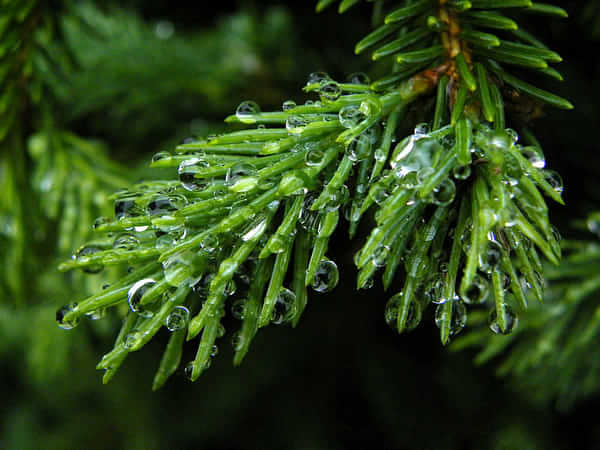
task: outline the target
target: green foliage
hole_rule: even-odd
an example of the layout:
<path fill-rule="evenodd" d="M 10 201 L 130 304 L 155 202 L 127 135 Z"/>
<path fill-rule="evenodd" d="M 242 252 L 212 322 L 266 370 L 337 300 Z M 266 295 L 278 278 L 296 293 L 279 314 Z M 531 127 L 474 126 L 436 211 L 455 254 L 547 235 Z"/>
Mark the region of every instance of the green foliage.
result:
<path fill-rule="evenodd" d="M 598 296 L 600 292 L 600 276 L 598 269 L 600 262 L 600 250 L 597 239 L 592 240 L 564 241 L 562 246 L 566 254 L 560 266 L 549 268 L 546 272 L 548 286 L 543 305 L 536 305 L 521 317 L 518 330 L 509 337 L 491 336 L 486 331 L 486 315 L 483 311 L 473 315 L 472 330 L 454 343 L 455 350 L 471 346 L 481 348 L 474 361 L 478 364 L 484 364 L 493 359 L 499 360 L 497 374 L 513 376 L 524 391 L 539 401 L 556 401 L 559 408 L 564 410 L 572 406 L 575 401 L 597 393 L 600 389 L 597 375 L 599 368 L 596 339 L 600 330 L 600 309 L 598 305 Z M 600 213 L 593 213 L 584 225 L 598 237 L 600 229 Z"/>
<path fill-rule="evenodd" d="M 466 304 L 483 304 L 489 297 L 494 333 L 507 334 L 516 329 L 517 311 L 527 307 L 523 285 L 530 285 L 537 300 L 542 300 L 542 270 L 538 251 L 556 265 L 562 253 L 542 193 L 561 204 L 562 181 L 556 172 L 545 170 L 545 159 L 538 141 L 523 127 L 520 137 L 506 125 L 513 115 L 535 115 L 540 102 L 570 110 L 570 102 L 534 86 L 509 73 L 504 65 L 561 78 L 548 64 L 562 59 L 516 25 L 521 12 L 565 16 L 562 9 L 529 1 L 499 2 L 439 2 L 423 0 L 398 3 L 397 8 L 381 14 L 384 23 L 356 45 L 357 54 L 374 46 L 373 59 L 387 58 L 388 74 L 372 84 L 364 74 L 351 75 L 346 82 L 337 82 L 324 73 L 312 73 L 304 90 L 318 93 L 319 99 L 300 104 L 288 99 L 280 111 L 264 112 L 252 101 L 243 102 L 226 121 L 246 127 L 237 131 L 190 140 L 177 147 L 174 154 L 161 152 L 152 157 L 157 176 L 114 194 L 115 218 L 97 220 L 95 238 L 60 266 L 62 271 L 79 268 L 95 274 L 107 266 L 131 267 L 130 273 L 96 295 L 62 307 L 56 314 L 60 327 L 74 328 L 82 317 L 112 307 L 128 311 L 114 347 L 97 366 L 105 371 L 104 381 L 109 381 L 130 352 L 140 350 L 165 325 L 172 333 L 153 384 L 158 389 L 181 363 L 184 340 L 199 337 L 196 356 L 184 370 L 195 381 L 215 357 L 226 311 L 243 322 L 234 337 L 234 363 L 239 365 L 258 329 L 271 323 L 296 325 L 306 306 L 308 285 L 320 292 L 333 288 L 338 279 L 337 266 L 326 257 L 331 236 L 344 216 L 351 238 L 365 213 L 374 211 L 375 227 L 356 256 L 359 289 L 371 287 L 376 270 L 382 268 L 386 290 L 400 272 L 404 288 L 387 303 L 385 318 L 399 333 L 415 328 L 429 303 L 437 304 L 435 318 L 444 345 L 466 325 Z M 358 2 L 341 2 L 342 11 Z"/>

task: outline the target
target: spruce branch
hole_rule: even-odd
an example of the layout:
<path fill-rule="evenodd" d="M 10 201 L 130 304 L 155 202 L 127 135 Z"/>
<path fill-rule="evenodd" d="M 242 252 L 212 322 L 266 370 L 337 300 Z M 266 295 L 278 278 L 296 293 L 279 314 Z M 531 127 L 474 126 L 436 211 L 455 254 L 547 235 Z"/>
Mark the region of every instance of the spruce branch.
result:
<path fill-rule="evenodd" d="M 597 393 L 600 387 L 598 380 L 599 369 L 596 346 L 594 340 L 600 331 L 600 309 L 598 305 L 598 295 L 600 291 L 600 275 L 598 269 L 600 262 L 600 252 L 597 239 L 600 235 L 600 213 L 594 213 L 577 225 L 585 228 L 596 235 L 594 239 L 562 241 L 562 245 L 565 256 L 559 267 L 548 267 L 545 273 L 548 285 L 543 304 L 535 305 L 520 317 L 519 329 L 507 339 L 489 334 L 486 329 L 486 315 L 482 312 L 474 313 L 469 332 L 455 342 L 451 348 L 456 351 L 468 347 L 480 348 L 474 363 L 483 364 L 493 360 L 497 367 L 497 373 L 502 376 L 512 376 L 525 391 L 531 392 L 536 399 L 545 402 L 555 402 L 561 410 L 568 409 L 578 400 Z"/>
<path fill-rule="evenodd" d="M 399 3 L 385 17 L 383 24 L 358 44 L 358 53 L 375 45 L 374 59 L 389 58 L 389 75 L 371 83 L 364 74 L 351 75 L 346 82 L 337 82 L 324 73 L 312 73 L 304 90 L 320 97 L 299 105 L 287 100 L 280 111 L 264 112 L 252 101 L 243 102 L 227 122 L 244 128 L 178 145 L 174 153 L 159 152 L 150 166 L 168 170 L 161 179 L 140 183 L 116 194 L 114 219 L 96 224 L 96 239 L 59 269 L 98 271 L 107 266 L 132 266 L 132 272 L 100 293 L 62 308 L 55 315 L 61 328 L 73 328 L 85 314 L 111 307 L 130 308 L 113 349 L 98 364 L 107 382 L 131 352 L 141 349 L 164 325 L 173 332 L 153 386 L 158 389 L 179 366 L 184 339 L 198 339 L 197 355 L 184 371 L 194 381 L 209 365 L 224 331 L 221 322 L 228 310 L 243 322 L 234 339 L 234 362 L 239 365 L 258 329 L 272 323 L 296 324 L 307 303 L 307 286 L 321 293 L 334 287 L 338 277 L 336 264 L 327 257 L 330 238 L 342 220 L 340 210 L 353 237 L 364 214 L 373 212 L 376 224 L 356 257 L 359 288 L 368 288 L 381 267 L 386 289 L 399 277 L 404 288 L 390 299 L 384 313 L 389 324 L 400 332 L 415 329 L 429 303 L 437 304 L 435 318 L 444 345 L 465 327 L 467 306 L 488 302 L 495 332 L 508 335 L 517 325 L 516 311 L 527 307 L 523 285 L 528 283 L 541 301 L 543 280 L 539 252 L 556 265 L 561 255 L 558 236 L 549 221 L 544 195 L 562 204 L 560 175 L 545 168 L 545 157 L 536 139 L 525 129 L 520 136 L 507 125 L 515 108 L 536 100 L 569 109 L 569 102 L 524 82 L 507 71 L 505 64 L 549 74 L 548 64 L 561 59 L 525 32 L 516 33 L 516 22 L 508 17 L 512 12 L 563 15 L 559 9 L 522 0 L 465 2 L 421 0 Z M 427 123 L 414 123 L 417 111 L 430 118 Z M 344 9 L 357 2 L 342 2 Z"/>

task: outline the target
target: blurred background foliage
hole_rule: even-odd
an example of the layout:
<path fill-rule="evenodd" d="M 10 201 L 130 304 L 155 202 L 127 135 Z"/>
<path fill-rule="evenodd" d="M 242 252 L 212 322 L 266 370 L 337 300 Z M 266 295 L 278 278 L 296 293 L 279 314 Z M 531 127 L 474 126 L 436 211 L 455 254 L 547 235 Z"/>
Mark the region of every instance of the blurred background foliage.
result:
<path fill-rule="evenodd" d="M 55 326 L 56 307 L 101 287 L 106 275 L 58 274 L 55 263 L 84 241 L 94 218 L 106 214 L 108 194 L 149 174 L 142 168 L 153 154 L 187 137 L 221 130 L 223 118 L 243 100 L 252 98 L 268 110 L 297 95 L 309 72 L 325 70 L 338 80 L 357 70 L 377 70 L 365 58 L 353 56 L 354 43 L 369 30 L 371 5 L 365 4 L 340 17 L 333 9 L 314 15 L 314 3 L 249 0 L 214 2 L 192 8 L 180 1 L 128 0 L 117 2 L 16 2 L 45 18 L 35 37 L 28 37 L 25 26 L 9 24 L 3 38 L 21 32 L 23 48 L 30 48 L 31 66 L 10 66 L 2 82 L 2 124 L 10 123 L 0 141 L 0 259 L 3 273 L 0 285 L 0 375 L 4 404 L 0 412 L 0 448 L 29 449 L 101 448 L 306 449 L 382 448 L 471 449 L 592 449 L 600 446 L 600 429 L 594 416 L 599 404 L 598 288 L 576 296 L 571 288 L 598 276 L 598 243 L 584 218 L 600 205 L 600 154 L 595 134 L 600 117 L 600 58 L 597 51 L 600 1 L 562 1 L 572 19 L 531 24 L 565 59 L 562 70 L 566 81 L 557 90 L 576 105 L 574 113 L 550 112 L 533 125 L 549 161 L 564 176 L 566 207 L 552 206 L 552 218 L 571 245 L 564 265 L 549 273 L 548 304 L 531 310 L 509 342 L 503 336 L 479 339 L 477 323 L 454 347 L 470 347 L 460 353 L 441 348 L 433 325 L 422 326 L 410 335 L 398 336 L 386 326 L 381 309 L 388 297 L 379 288 L 355 292 L 351 249 L 341 236 L 331 244 L 342 273 L 339 288 L 313 302 L 298 329 L 270 328 L 260 334 L 241 368 L 231 368 L 232 349 L 223 348 L 212 369 L 193 385 L 179 375 L 156 394 L 150 391 L 152 377 L 167 338 L 166 333 L 132 356 L 110 385 L 103 386 L 94 367 L 97 357 L 111 347 L 119 319 L 89 321 L 68 333 Z M 509 350 L 490 360 L 498 340 Z M 554 334 L 550 351 L 542 345 Z M 0 55 L 0 69 L 10 59 Z M 582 342 L 570 345 L 572 333 Z M 586 263 L 576 267 L 577 255 Z M 497 371 L 514 374 L 498 378 Z"/>

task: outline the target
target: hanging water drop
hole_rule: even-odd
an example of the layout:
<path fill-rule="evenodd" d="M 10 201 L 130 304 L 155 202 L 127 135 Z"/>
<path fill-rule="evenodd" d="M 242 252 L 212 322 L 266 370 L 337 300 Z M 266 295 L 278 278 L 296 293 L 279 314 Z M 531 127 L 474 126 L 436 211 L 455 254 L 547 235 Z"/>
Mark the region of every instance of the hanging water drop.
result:
<path fill-rule="evenodd" d="M 316 292 L 323 293 L 328 292 L 334 289 L 338 283 L 339 279 L 339 273 L 337 265 L 332 261 L 328 259 L 322 259 L 315 273 L 311 286 Z"/>
<path fill-rule="evenodd" d="M 123 341 L 123 345 L 126 349 L 130 349 L 134 348 L 141 338 L 142 337 L 142 333 L 141 332 L 137 330 L 133 330 L 124 336 Z"/>
<path fill-rule="evenodd" d="M 296 311 L 296 295 L 290 290 L 286 288 L 282 288 L 277 297 L 274 307 L 271 322 L 274 324 L 281 324 L 292 319 Z"/>
<path fill-rule="evenodd" d="M 375 267 L 380 268 L 385 266 L 388 257 L 391 249 L 387 246 L 381 245 L 374 250 L 372 255 L 371 262 Z"/>
<path fill-rule="evenodd" d="M 490 291 L 489 288 L 489 282 L 480 275 L 476 274 L 471 285 L 465 291 L 462 296 L 462 300 L 466 303 L 475 305 L 484 303 L 487 299 Z"/>
<path fill-rule="evenodd" d="M 238 320 L 243 320 L 245 316 L 246 302 L 248 301 L 245 299 L 239 299 L 235 301 L 234 301 L 231 306 L 231 312 L 234 318 Z"/>
<path fill-rule="evenodd" d="M 78 303 L 70 303 L 72 304 L 65 305 L 56 311 L 56 320 L 60 328 L 68 330 L 73 328 L 77 326 L 80 320 L 79 316 L 76 316 L 66 321 L 66 317 L 69 313 L 73 313 L 77 311 L 78 307 Z"/>
<path fill-rule="evenodd" d="M 556 171 L 552 170 L 544 170 L 543 172 L 544 178 L 556 193 L 562 194 L 564 188 L 563 181 L 560 175 Z"/>
<path fill-rule="evenodd" d="M 539 169 L 543 169 L 546 165 L 545 157 L 541 150 L 538 147 L 531 146 L 525 147 L 520 150 L 522 154 L 531 164 L 535 168 Z"/>
<path fill-rule="evenodd" d="M 456 186 L 454 182 L 448 178 L 443 181 L 439 186 L 435 188 L 432 194 L 432 203 L 441 206 L 447 206 L 453 202 L 456 194 Z"/>
<path fill-rule="evenodd" d="M 168 330 L 173 332 L 179 330 L 183 329 L 188 326 L 190 315 L 189 309 L 184 306 L 176 306 L 170 313 L 165 320 L 165 324 Z"/>
<path fill-rule="evenodd" d="M 403 293 L 401 292 L 391 297 L 387 302 L 384 314 L 385 320 L 388 326 L 390 326 L 393 330 L 397 330 L 398 322 L 398 317 L 402 300 Z M 411 301 L 409 307 L 405 325 L 405 331 L 411 331 L 415 329 L 421 321 L 422 315 L 422 307 L 420 302 L 416 301 Z"/>
<path fill-rule="evenodd" d="M 450 326 L 449 335 L 452 336 L 458 334 L 465 327 L 467 320 L 467 313 L 465 305 L 461 300 L 454 298 L 456 299 L 450 300 L 451 307 L 449 312 L 447 312 L 447 307 L 444 303 L 437 306 L 435 313 L 435 322 L 439 329 L 449 320 L 450 322 Z"/>
<path fill-rule="evenodd" d="M 226 185 L 231 186 L 235 186 L 241 178 L 252 177 L 256 175 L 257 170 L 255 166 L 251 164 L 247 163 L 239 163 L 230 168 L 227 172 L 225 180 Z"/>
<path fill-rule="evenodd" d="M 508 335 L 517 328 L 518 322 L 518 316 L 514 312 L 510 306 L 505 304 L 503 308 L 502 307 L 504 318 L 505 328 L 503 331 L 498 319 L 497 309 L 495 307 L 491 312 L 489 318 L 489 324 L 490 328 L 494 333 L 499 334 Z"/>

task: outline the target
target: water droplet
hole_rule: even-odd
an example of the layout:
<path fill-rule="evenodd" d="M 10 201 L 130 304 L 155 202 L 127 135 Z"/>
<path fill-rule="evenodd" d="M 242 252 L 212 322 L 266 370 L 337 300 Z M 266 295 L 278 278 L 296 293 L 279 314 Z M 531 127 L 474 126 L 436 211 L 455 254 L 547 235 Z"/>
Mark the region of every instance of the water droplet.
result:
<path fill-rule="evenodd" d="M 586 222 L 587 227 L 589 231 L 595 234 L 600 237 L 600 213 L 594 213 L 589 216 Z"/>
<path fill-rule="evenodd" d="M 99 309 L 89 312 L 85 314 L 90 320 L 99 320 L 105 317 L 106 315 L 106 308 L 99 308 Z"/>
<path fill-rule="evenodd" d="M 167 317 L 165 323 L 166 327 L 171 331 L 175 331 L 183 329 L 187 326 L 189 322 L 190 314 L 189 310 L 184 306 L 176 306 Z"/>
<path fill-rule="evenodd" d="M 397 330 L 397 325 L 399 310 L 401 304 L 403 293 L 401 292 L 396 294 L 388 300 L 385 310 L 384 315 L 386 323 L 394 330 Z M 412 301 L 409 306 L 408 313 L 405 325 L 405 331 L 411 331 L 417 327 L 421 320 L 422 316 L 422 305 L 417 301 Z"/>
<path fill-rule="evenodd" d="M 102 250 L 98 248 L 90 245 L 84 245 L 78 249 L 75 255 L 75 259 L 82 262 L 87 260 L 89 256 L 90 256 L 101 251 Z M 100 263 L 95 263 L 82 268 L 83 271 L 90 274 L 95 274 L 100 272 L 104 269 L 104 265 Z"/>
<path fill-rule="evenodd" d="M 349 105 L 340 109 L 338 116 L 341 125 L 346 128 L 352 128 L 358 125 L 365 117 L 360 111 L 358 107 L 354 105 Z"/>
<path fill-rule="evenodd" d="M 291 238 L 292 237 L 286 236 L 276 235 L 272 235 L 269 241 L 268 245 L 268 249 L 273 253 L 278 254 L 283 252 L 287 247 Z"/>
<path fill-rule="evenodd" d="M 161 160 L 170 159 L 172 155 L 171 154 L 170 152 L 165 151 L 161 151 L 153 155 L 152 160 L 153 163 Z"/>
<path fill-rule="evenodd" d="M 363 72 L 355 72 L 357 73 L 350 74 L 347 78 L 347 82 L 353 84 L 357 84 L 366 85 L 370 84 L 370 80 L 368 76 Z"/>
<path fill-rule="evenodd" d="M 480 256 L 480 263 L 479 265 L 481 270 L 489 274 L 497 270 L 502 258 L 502 249 L 501 245 L 498 241 L 494 240 L 489 240 L 488 243 L 487 248 L 484 254 Z"/>
<path fill-rule="evenodd" d="M 139 245 L 139 241 L 137 237 L 132 234 L 128 233 L 123 233 L 116 238 L 113 244 L 113 248 L 128 251 L 134 250 Z"/>
<path fill-rule="evenodd" d="M 318 71 L 319 72 L 314 72 L 310 74 L 308 78 L 307 85 L 318 84 L 319 84 L 325 81 L 330 81 L 331 79 L 328 74 L 324 72 Z"/>
<path fill-rule="evenodd" d="M 493 152 L 494 150 L 503 152 L 509 148 L 510 148 L 513 143 L 513 139 L 506 131 L 502 130 L 495 130 L 489 134 L 486 144 Z"/>
<path fill-rule="evenodd" d="M 236 351 L 240 351 L 242 348 L 244 344 L 244 340 L 240 332 L 236 332 L 232 337 L 232 346 L 235 352 Z"/>
<path fill-rule="evenodd" d="M 213 358 L 217 356 L 218 354 L 218 346 L 215 344 L 214 344 L 211 349 L 210 357 Z"/>
<path fill-rule="evenodd" d="M 537 147 L 529 146 L 530 147 L 525 147 L 521 149 L 522 155 L 530 162 L 532 166 L 538 169 L 542 169 L 545 167 L 546 163 L 545 157 L 541 150 Z"/>
<path fill-rule="evenodd" d="M 283 102 L 282 109 L 283 111 L 287 111 L 296 107 L 297 106 L 295 101 L 291 100 L 286 100 L 288 101 Z"/>
<path fill-rule="evenodd" d="M 453 202 L 456 194 L 456 187 L 454 182 L 449 179 L 445 179 L 438 187 L 434 189 L 431 198 L 432 203 L 442 206 L 446 206 Z"/>
<path fill-rule="evenodd" d="M 556 171 L 550 170 L 544 170 L 543 173 L 545 180 L 549 183 L 553 190 L 559 194 L 563 194 L 562 193 L 564 189 L 563 181 L 560 175 Z"/>
<path fill-rule="evenodd" d="M 322 259 L 317 269 L 311 286 L 316 292 L 323 293 L 328 292 L 335 288 L 339 280 L 339 273 L 337 265 L 332 261 L 328 259 Z"/>
<path fill-rule="evenodd" d="M 128 217 L 132 217 L 141 214 L 141 209 L 136 203 L 136 197 L 131 196 L 115 200 L 114 206 L 115 216 L 117 220 Z"/>
<path fill-rule="evenodd" d="M 297 115 L 293 115 L 288 117 L 286 121 L 286 128 L 289 133 L 295 134 L 299 134 L 303 132 L 305 127 L 309 122 L 309 120 L 301 116 Z"/>
<path fill-rule="evenodd" d="M 391 249 L 387 246 L 380 245 L 374 250 L 372 255 L 371 262 L 374 266 L 379 268 L 385 266 L 388 257 Z"/>
<path fill-rule="evenodd" d="M 337 100 L 340 96 L 342 91 L 339 85 L 333 81 L 323 83 L 319 89 L 319 93 L 322 100 L 327 101 L 333 101 Z"/>
<path fill-rule="evenodd" d="M 497 310 L 495 307 L 491 312 L 489 318 L 489 324 L 490 328 L 494 333 L 499 334 L 508 335 L 517 328 L 518 322 L 518 317 L 509 305 L 504 305 L 504 312 L 505 330 L 503 331 L 498 320 Z"/>
<path fill-rule="evenodd" d="M 465 327 L 467 320 L 467 313 L 465 305 L 461 300 L 457 299 L 451 300 L 450 317 L 448 317 L 446 310 L 447 308 L 445 304 L 438 305 L 435 312 L 435 322 L 439 329 L 447 320 L 450 320 L 450 336 L 458 334 Z"/>
<path fill-rule="evenodd" d="M 208 180 L 200 178 L 195 178 L 195 174 L 199 173 L 208 168 L 209 164 L 207 161 L 196 158 L 191 158 L 180 163 L 178 170 L 179 179 L 185 190 L 192 191 L 196 191 L 204 189 L 208 184 Z"/>
<path fill-rule="evenodd" d="M 463 301 L 468 304 L 479 304 L 483 303 L 487 300 L 489 293 L 489 285 L 488 281 L 484 279 L 480 274 L 476 274 L 472 284 L 467 288 L 462 297 Z"/>
<path fill-rule="evenodd" d="M 231 306 L 231 312 L 234 318 L 238 319 L 239 320 L 243 320 L 245 316 L 246 303 L 247 299 L 239 299 L 235 301 L 234 301 Z"/>
<path fill-rule="evenodd" d="M 133 330 L 124 336 L 123 341 L 123 346 L 127 349 L 132 349 L 138 342 L 142 336 L 141 332 L 137 330 Z"/>
<path fill-rule="evenodd" d="M 310 167 L 317 166 L 322 162 L 324 157 L 324 153 L 322 150 L 318 149 L 312 149 L 306 153 L 305 159 L 306 165 Z"/>
<path fill-rule="evenodd" d="M 163 271 L 166 282 L 174 287 L 178 287 L 183 283 L 187 281 L 192 277 L 194 270 L 193 262 L 195 255 L 193 252 L 189 251 L 173 255 L 163 262 Z"/>
<path fill-rule="evenodd" d="M 236 116 L 241 123 L 251 124 L 257 122 L 253 116 L 261 112 L 259 105 L 253 101 L 244 101 L 237 107 L 236 112 Z"/>
<path fill-rule="evenodd" d="M 330 195 L 328 201 L 324 207 L 325 211 L 332 212 L 337 210 L 346 203 L 349 199 L 349 190 L 346 185 L 342 185 L 338 190 Z"/>
<path fill-rule="evenodd" d="M 251 241 L 257 239 L 262 235 L 268 224 L 267 216 L 264 214 L 260 214 L 242 231 L 241 238 L 244 242 Z"/>
<path fill-rule="evenodd" d="M 160 251 L 164 251 L 170 248 L 176 244 L 176 242 L 175 237 L 168 233 L 162 235 L 158 237 L 157 238 L 155 242 L 155 248 Z"/>
<path fill-rule="evenodd" d="M 271 321 L 274 324 L 281 324 L 288 321 L 292 319 L 296 311 L 296 295 L 290 290 L 286 288 L 282 288 L 277 297 L 275 304 Z"/>
<path fill-rule="evenodd" d="M 128 293 L 128 303 L 131 311 L 145 318 L 152 317 L 154 313 L 150 310 L 145 307 L 148 305 L 141 305 L 140 302 L 145 292 L 156 283 L 152 278 L 148 278 L 137 281 L 129 290 Z"/>
<path fill-rule="evenodd" d="M 239 163 L 230 168 L 227 172 L 225 181 L 226 185 L 231 186 L 235 186 L 242 178 L 251 177 L 255 177 L 257 170 L 255 166 L 251 164 L 247 163 Z"/>
<path fill-rule="evenodd" d="M 194 363 L 195 362 L 191 361 L 185 366 L 184 371 L 184 377 L 189 380 L 191 381 L 192 379 Z"/>
<path fill-rule="evenodd" d="M 210 253 L 214 252 L 216 248 L 220 245 L 219 237 L 215 234 L 210 234 L 212 235 L 208 235 L 203 238 L 200 244 L 201 247 L 205 252 Z"/>
<path fill-rule="evenodd" d="M 470 165 L 464 165 L 462 166 L 458 166 L 454 168 L 453 169 L 453 177 L 459 180 L 465 180 L 470 177 L 470 176 L 472 172 Z"/>
<path fill-rule="evenodd" d="M 75 317 L 69 320 L 65 320 L 65 316 L 69 313 L 77 311 L 78 307 L 78 303 L 70 303 L 72 304 L 65 305 L 56 311 L 56 320 L 60 328 L 68 330 L 73 328 L 77 326 L 79 322 L 80 318 L 79 317 Z"/>
<path fill-rule="evenodd" d="M 150 201 L 147 206 L 147 213 L 150 215 L 166 215 L 177 210 L 177 208 L 171 201 L 170 197 L 161 195 L 158 195 L 153 197 Z"/>
<path fill-rule="evenodd" d="M 315 200 L 315 195 L 308 195 L 305 199 L 298 221 L 299 225 L 304 229 L 309 232 L 313 234 L 317 232 L 320 220 L 321 213 L 318 211 L 312 211 L 311 207 Z"/>
<path fill-rule="evenodd" d="M 219 324 L 217 330 L 217 337 L 219 338 L 224 336 L 226 332 L 226 330 L 224 326 L 220 323 Z"/>
<path fill-rule="evenodd" d="M 99 217 L 95 219 L 95 220 L 92 227 L 93 229 L 97 229 L 97 228 L 110 222 L 110 219 L 106 217 Z"/>
<path fill-rule="evenodd" d="M 389 197 L 389 193 L 386 188 L 382 187 L 374 192 L 374 196 L 373 198 L 376 204 L 380 205 Z"/>
<path fill-rule="evenodd" d="M 353 162 L 358 162 L 363 160 L 369 157 L 371 150 L 372 146 L 367 135 L 362 134 L 354 139 L 349 144 L 346 149 L 346 153 L 349 159 Z"/>
<path fill-rule="evenodd" d="M 516 144 L 519 139 L 519 135 L 518 134 L 514 129 L 508 128 L 504 130 L 509 137 L 510 141 L 514 144 Z"/>
<path fill-rule="evenodd" d="M 448 300 L 446 299 L 443 293 L 444 291 L 444 282 L 440 277 L 435 277 L 428 283 L 424 290 L 424 295 L 425 299 L 431 303 L 437 304 L 441 304 Z"/>

